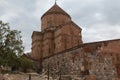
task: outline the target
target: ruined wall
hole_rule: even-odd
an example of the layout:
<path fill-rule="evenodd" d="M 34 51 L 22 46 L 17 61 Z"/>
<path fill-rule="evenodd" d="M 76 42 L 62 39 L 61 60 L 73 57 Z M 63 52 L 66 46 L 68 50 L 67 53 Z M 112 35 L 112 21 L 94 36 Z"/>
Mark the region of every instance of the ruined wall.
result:
<path fill-rule="evenodd" d="M 114 45 L 115 49 L 117 46 L 117 50 L 120 50 L 120 45 L 117 43 L 120 43 L 120 40 L 114 40 L 112 41 L 108 41 L 93 43 L 85 44 L 82 46 L 77 46 L 73 48 L 67 50 L 59 53 L 56 55 L 50 57 L 43 60 L 43 65 L 44 71 L 47 71 L 49 68 L 49 71 L 50 75 L 59 76 L 60 74 L 63 75 L 69 75 L 74 78 L 76 77 L 81 79 L 82 80 L 86 79 L 87 80 L 114 80 L 120 76 L 119 73 L 120 70 L 118 61 L 120 58 L 120 52 L 116 54 L 115 52 L 109 52 L 109 50 L 106 54 L 103 50 L 103 47 L 106 51 L 106 49 L 104 48 L 111 49 L 111 47 L 109 47 Z"/>

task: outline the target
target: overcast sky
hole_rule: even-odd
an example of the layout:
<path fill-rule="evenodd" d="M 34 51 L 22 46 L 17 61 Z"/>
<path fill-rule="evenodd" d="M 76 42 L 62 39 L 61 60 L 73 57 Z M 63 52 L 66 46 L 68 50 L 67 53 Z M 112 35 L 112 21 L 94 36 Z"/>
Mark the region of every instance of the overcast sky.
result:
<path fill-rule="evenodd" d="M 57 4 L 63 9 L 71 16 L 73 21 L 82 28 L 82 33 L 83 41 L 84 43 L 89 42 L 99 41 L 106 40 L 116 39 L 120 39 L 120 0 L 57 0 Z M 41 25 L 40 18 L 50 7 L 54 5 L 55 0 L 0 0 L 0 20 L 2 20 L 5 22 L 9 22 L 11 27 L 11 29 L 16 29 L 22 31 L 21 36 L 22 34 L 23 46 L 25 46 L 25 52 L 27 52 L 31 51 L 31 36 L 33 31 L 40 31 L 41 29 Z"/>

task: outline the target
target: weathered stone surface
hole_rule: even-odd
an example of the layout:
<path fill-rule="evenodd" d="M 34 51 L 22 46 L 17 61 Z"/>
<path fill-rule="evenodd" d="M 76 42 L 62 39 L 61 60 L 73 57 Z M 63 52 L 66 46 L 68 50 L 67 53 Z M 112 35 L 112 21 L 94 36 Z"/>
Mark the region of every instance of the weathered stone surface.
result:
<path fill-rule="evenodd" d="M 31 54 L 32 58 L 39 60 L 43 58 L 44 58 L 48 57 L 57 53 L 73 47 L 79 45 L 83 44 L 82 43 L 82 39 L 81 32 L 82 29 L 73 22 L 68 14 L 63 10 L 56 4 L 49 10 L 48 11 L 46 16 L 46 12 L 44 15 L 41 20 L 42 25 L 41 23 L 42 30 L 41 32 L 37 31 L 34 31 L 32 35 L 32 52 Z M 50 11 L 50 15 L 49 13 Z"/>
<path fill-rule="evenodd" d="M 120 78 L 120 39 L 105 41 L 89 43 L 84 43 L 82 42 L 82 38 L 81 31 L 83 30 L 72 21 L 70 16 L 56 4 L 51 8 L 42 16 L 41 21 L 42 32 L 35 31 L 33 32 L 32 37 L 32 52 L 31 56 L 38 61 L 37 63 L 42 70 L 43 67 L 43 71 L 47 72 L 48 71 L 51 77 L 57 78 L 61 76 L 65 76 L 67 75 L 71 77 L 72 79 L 81 80 L 115 80 L 118 78 Z M 66 80 L 69 78 L 62 77 L 60 77 L 64 79 L 65 78 Z"/>
<path fill-rule="evenodd" d="M 86 76 L 86 80 L 97 80 L 95 75 L 88 75 L 90 76 Z"/>
<path fill-rule="evenodd" d="M 24 74 L 3 74 L 5 75 L 1 74 L 0 75 L 0 80 L 29 80 L 29 76 L 30 75 L 26 74 L 22 73 Z M 47 80 L 47 78 L 48 80 L 47 75 L 32 75 L 31 78 L 31 80 Z M 53 78 L 49 77 L 49 80 L 53 80 Z"/>
<path fill-rule="evenodd" d="M 101 80 L 112 80 L 118 76 L 119 78 L 118 68 L 115 63 L 116 63 L 117 60 L 119 64 L 119 59 L 120 57 L 118 57 L 120 54 L 117 54 L 117 56 L 113 56 L 116 55 L 116 54 L 112 52 L 104 53 L 103 54 L 103 49 L 101 49 L 106 47 L 104 46 L 104 47 L 102 46 L 103 42 L 101 44 L 101 48 L 97 48 L 97 49 L 91 52 L 91 51 L 89 52 L 84 50 L 84 47 L 80 47 L 74 48 L 70 50 L 63 52 L 61 52 L 61 53 L 50 57 L 43 60 L 43 66 L 44 70 L 48 71 L 48 67 L 50 71 L 50 75 L 51 74 L 59 76 L 59 74 L 64 75 L 80 75 L 85 77 L 89 77 L 87 76 L 90 75 L 89 78 L 91 75 L 95 75 L 97 77 L 94 79 Z M 112 43 L 115 45 L 116 46 L 118 46 L 118 44 L 114 44 L 116 42 L 116 43 L 120 42 L 120 41 L 115 41 L 111 41 L 108 45 Z M 105 46 L 107 47 L 109 46 Z M 102 62 L 101 60 L 102 58 Z M 119 48 L 120 50 L 120 47 Z M 48 66 L 49 64 L 49 67 Z"/>

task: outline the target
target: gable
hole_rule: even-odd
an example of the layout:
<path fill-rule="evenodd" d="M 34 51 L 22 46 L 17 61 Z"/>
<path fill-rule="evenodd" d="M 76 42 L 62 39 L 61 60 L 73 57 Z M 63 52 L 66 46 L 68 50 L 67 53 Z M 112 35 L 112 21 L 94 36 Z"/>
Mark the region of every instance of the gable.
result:
<path fill-rule="evenodd" d="M 80 34 L 82 29 L 73 22 L 71 20 L 71 22 L 65 25 L 64 25 L 61 27 L 62 33 L 70 35 L 76 35 Z"/>

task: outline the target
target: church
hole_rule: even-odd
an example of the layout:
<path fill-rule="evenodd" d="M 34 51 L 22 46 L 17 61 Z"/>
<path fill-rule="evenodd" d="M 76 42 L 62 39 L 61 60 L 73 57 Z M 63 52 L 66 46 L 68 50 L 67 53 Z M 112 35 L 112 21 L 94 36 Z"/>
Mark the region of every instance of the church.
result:
<path fill-rule="evenodd" d="M 83 43 L 81 34 L 82 30 L 81 27 L 72 21 L 71 16 L 67 13 L 60 7 L 59 7 L 56 2 L 49 10 L 42 15 L 41 20 L 41 31 L 33 31 L 32 38 L 32 48 L 31 56 L 34 60 L 34 61 L 41 70 L 48 71 L 48 66 L 50 75 L 59 76 L 59 74 L 64 75 L 70 75 L 68 76 L 72 78 L 69 80 L 73 79 L 77 80 L 78 79 L 74 79 L 78 77 L 80 78 L 79 80 L 115 80 L 120 78 L 120 61 L 119 63 L 120 57 L 120 39 L 116 39 L 112 40 L 95 42 L 89 43 Z"/>

